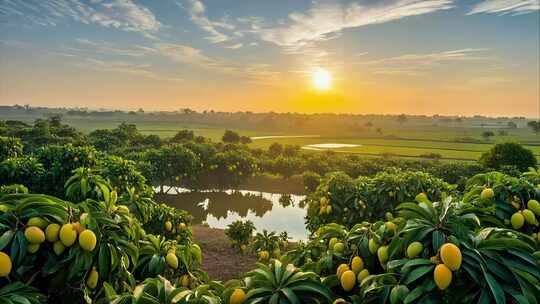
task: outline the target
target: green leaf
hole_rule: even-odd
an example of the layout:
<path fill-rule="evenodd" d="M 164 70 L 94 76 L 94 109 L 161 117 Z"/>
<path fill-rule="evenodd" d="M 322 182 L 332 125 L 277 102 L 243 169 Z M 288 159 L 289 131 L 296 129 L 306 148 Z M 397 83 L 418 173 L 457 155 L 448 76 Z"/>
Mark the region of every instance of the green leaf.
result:
<path fill-rule="evenodd" d="M 428 265 L 426 266 L 421 266 L 409 272 L 405 279 L 403 283 L 406 285 L 408 285 L 425 275 L 433 270 L 434 266 L 435 265 Z"/>

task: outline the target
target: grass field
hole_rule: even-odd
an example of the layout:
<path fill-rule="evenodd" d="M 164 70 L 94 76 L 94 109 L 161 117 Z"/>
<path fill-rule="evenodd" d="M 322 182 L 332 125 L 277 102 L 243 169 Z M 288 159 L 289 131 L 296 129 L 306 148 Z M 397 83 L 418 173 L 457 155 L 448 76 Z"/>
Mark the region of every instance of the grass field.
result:
<path fill-rule="evenodd" d="M 290 138 L 284 137 L 256 139 L 249 145 L 254 148 L 267 148 L 274 142 L 284 144 L 304 146 L 308 145 L 328 143 L 349 144 L 359 145 L 355 147 L 339 148 L 331 149 L 337 152 L 361 154 L 367 156 L 378 156 L 390 154 L 394 157 L 409 158 L 417 158 L 422 154 L 436 153 L 441 155 L 443 159 L 454 160 L 476 160 L 496 142 L 511 141 L 520 142 L 533 151 L 540 161 L 540 137 L 527 128 L 504 129 L 509 133 L 505 136 L 498 135 L 497 129 L 502 129 L 500 125 L 486 124 L 479 120 L 471 119 L 463 123 L 457 124 L 431 125 L 421 121 L 412 120 L 404 124 L 389 123 L 384 125 L 382 134 L 371 130 L 360 132 L 356 132 L 349 130 L 328 130 L 332 135 L 322 135 L 315 133 L 289 133 L 240 129 L 232 127 L 231 129 L 238 132 L 242 135 L 254 137 L 261 136 L 276 136 L 312 135 L 305 138 L 300 137 Z M 63 117 L 64 122 L 70 124 L 83 132 L 88 133 L 95 129 L 114 128 L 123 122 L 134 123 L 143 134 L 155 134 L 164 138 L 171 137 L 180 130 L 185 129 L 193 130 L 195 134 L 209 138 L 214 141 L 220 141 L 226 127 L 216 125 L 187 123 L 178 121 L 173 117 L 157 115 L 121 115 L 109 117 L 94 117 L 90 118 L 67 116 Z M 40 116 L 29 114 L 20 114 L 7 117 L 0 116 L 0 120 L 20 120 L 31 123 Z M 483 140 L 481 134 L 487 130 L 493 131 L 496 135 L 488 141 Z"/>

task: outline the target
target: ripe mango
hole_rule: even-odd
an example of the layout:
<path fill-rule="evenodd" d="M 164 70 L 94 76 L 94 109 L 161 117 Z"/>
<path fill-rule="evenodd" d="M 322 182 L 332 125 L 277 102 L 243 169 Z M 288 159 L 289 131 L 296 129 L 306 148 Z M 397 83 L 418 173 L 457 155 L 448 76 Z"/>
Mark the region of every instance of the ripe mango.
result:
<path fill-rule="evenodd" d="M 482 190 L 481 195 L 480 194 L 481 199 L 485 200 L 489 200 L 493 198 L 495 194 L 492 188 L 486 188 Z"/>
<path fill-rule="evenodd" d="M 349 270 L 349 266 L 346 264 L 340 264 L 337 269 L 336 271 L 336 275 L 338 279 L 340 279 L 342 274 L 346 271 Z"/>
<path fill-rule="evenodd" d="M 82 232 L 81 233 L 79 237 L 79 244 L 82 249 L 86 251 L 93 251 L 96 246 L 97 242 L 96 236 L 92 230 L 87 229 Z"/>
<path fill-rule="evenodd" d="M 93 289 L 92 290 L 96 288 L 99 278 L 99 274 L 96 269 L 97 268 L 93 267 L 88 277 L 86 282 L 89 289 Z"/>
<path fill-rule="evenodd" d="M 453 271 L 457 271 L 460 267 L 462 262 L 462 255 L 460 249 L 454 244 L 450 243 L 446 243 L 441 246 L 440 251 L 440 256 L 442 261 L 449 269 Z"/>
<path fill-rule="evenodd" d="M 46 226 L 47 228 L 48 223 L 46 220 L 40 217 L 33 217 L 29 219 L 27 223 L 27 226 L 35 226 L 40 228 L 41 229 L 45 229 Z"/>
<path fill-rule="evenodd" d="M 351 270 L 356 274 L 357 274 L 362 270 L 364 269 L 364 263 L 361 257 L 357 256 L 356 256 L 352 259 L 351 264 Z"/>
<path fill-rule="evenodd" d="M 347 292 L 352 290 L 354 288 L 356 281 L 356 276 L 354 272 L 350 270 L 346 270 L 341 276 L 340 280 L 342 288 Z"/>
<path fill-rule="evenodd" d="M 50 242 L 54 242 L 58 241 L 59 237 L 59 233 L 60 229 L 61 228 L 59 224 L 54 223 L 49 225 L 48 225 L 45 230 L 46 240 Z"/>
<path fill-rule="evenodd" d="M 72 224 L 65 224 L 61 227 L 59 235 L 60 239 L 64 246 L 68 247 L 72 246 L 75 242 L 77 237 L 77 232 L 74 228 Z"/>
<path fill-rule="evenodd" d="M 229 303 L 232 304 L 240 304 L 244 302 L 246 298 L 246 294 L 245 293 L 242 289 L 238 288 L 236 288 L 231 295 L 229 299 Z"/>
<path fill-rule="evenodd" d="M 3 252 L 0 252 L 0 277 L 7 277 L 11 271 L 12 267 L 12 264 L 10 256 Z"/>
<path fill-rule="evenodd" d="M 444 264 L 440 264 L 435 267 L 434 272 L 434 280 L 439 289 L 444 290 L 451 284 L 452 278 L 452 273 L 450 269 Z"/>
<path fill-rule="evenodd" d="M 35 226 L 31 226 L 26 228 L 24 234 L 28 242 L 32 244 L 39 244 L 45 241 L 45 235 L 43 231 L 39 228 Z"/>

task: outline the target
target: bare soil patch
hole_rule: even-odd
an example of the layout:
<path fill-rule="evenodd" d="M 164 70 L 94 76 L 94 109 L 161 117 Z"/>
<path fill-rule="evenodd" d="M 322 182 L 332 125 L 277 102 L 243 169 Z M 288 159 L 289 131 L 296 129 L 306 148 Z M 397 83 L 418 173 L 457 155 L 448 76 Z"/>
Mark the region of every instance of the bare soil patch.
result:
<path fill-rule="evenodd" d="M 202 250 L 203 256 L 203 270 L 207 272 L 212 279 L 217 280 L 226 281 L 235 278 L 240 278 L 242 274 L 254 268 L 254 265 L 257 259 L 255 253 L 250 253 L 242 254 L 231 248 L 229 240 L 222 229 L 216 229 L 205 227 L 200 225 L 192 226 L 195 241 L 199 244 Z"/>

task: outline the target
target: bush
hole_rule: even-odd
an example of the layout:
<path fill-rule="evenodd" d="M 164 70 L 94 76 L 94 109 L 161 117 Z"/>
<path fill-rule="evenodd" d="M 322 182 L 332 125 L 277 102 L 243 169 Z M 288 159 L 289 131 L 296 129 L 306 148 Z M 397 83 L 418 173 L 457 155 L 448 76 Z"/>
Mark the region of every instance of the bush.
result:
<path fill-rule="evenodd" d="M 536 158 L 532 151 L 523 147 L 523 146 L 517 143 L 509 142 L 507 143 L 497 144 L 488 151 L 482 154 L 479 160 L 485 167 L 497 170 L 501 169 L 504 166 L 514 166 L 522 172 L 526 172 L 530 166 L 536 168 L 537 164 Z"/>
<path fill-rule="evenodd" d="M 12 266 L 6 277 L 0 277 L 0 286 L 10 282 L 18 282 L 30 285 L 28 292 L 18 291 L 17 303 L 39 303 L 35 294 L 29 291 L 36 289 L 43 293 L 50 303 L 84 303 L 110 302 L 108 298 L 117 293 L 131 292 L 140 281 L 159 275 L 172 280 L 186 277 L 190 286 L 197 286 L 207 279 L 207 275 L 200 270 L 201 260 L 200 248 L 192 242 L 187 213 L 157 204 L 147 198 L 124 196 L 117 199 L 116 194 L 103 179 L 97 178 L 101 183 L 94 186 L 101 189 L 97 200 L 84 196 L 92 192 L 82 190 L 77 203 L 62 200 L 58 198 L 41 194 L 8 194 L 0 196 L 0 233 L 2 256 L 8 257 Z M 74 239 L 68 242 L 67 233 L 57 231 L 53 233 L 44 227 L 54 224 L 61 226 L 70 223 Z M 26 232 L 29 226 L 33 226 L 38 238 L 36 243 L 30 243 Z M 87 183 L 81 179 L 70 179 L 70 186 L 77 184 L 77 189 L 85 189 Z M 47 232 L 47 240 L 39 240 L 39 230 Z M 140 205 L 147 205 L 143 217 L 138 211 Z M 83 231 L 88 231 L 83 239 Z M 30 224 L 30 218 L 35 222 Z"/>
<path fill-rule="evenodd" d="M 306 217 L 307 228 L 313 233 L 319 226 L 333 222 L 349 227 L 361 221 L 379 218 L 384 216 L 385 212 L 392 211 L 399 202 L 413 201 L 417 194 L 423 192 L 431 199 L 438 200 L 445 193 L 449 194 L 454 193 L 455 187 L 427 173 L 421 172 L 403 171 L 396 169 L 390 169 L 371 177 L 361 177 L 354 180 L 344 173 L 334 173 L 325 177 L 315 192 L 308 196 L 308 209 Z"/>
<path fill-rule="evenodd" d="M 305 171 L 302 176 L 304 186 L 306 190 L 306 191 L 311 192 L 315 191 L 318 185 L 320 184 L 321 180 L 321 176 L 318 174 L 314 172 L 310 171 Z"/>
<path fill-rule="evenodd" d="M 239 249 L 246 248 L 241 246 L 247 246 L 250 242 L 253 236 L 253 232 L 255 231 L 254 223 L 248 220 L 244 222 L 244 221 L 237 220 L 228 225 L 225 230 L 225 234 L 227 235 L 231 242 L 232 247 Z"/>
<path fill-rule="evenodd" d="M 22 156 L 23 150 L 23 146 L 20 140 L 16 138 L 10 137 L 0 137 L 0 162 L 8 158 Z"/>

